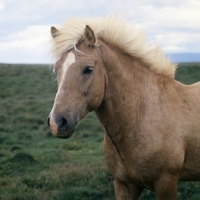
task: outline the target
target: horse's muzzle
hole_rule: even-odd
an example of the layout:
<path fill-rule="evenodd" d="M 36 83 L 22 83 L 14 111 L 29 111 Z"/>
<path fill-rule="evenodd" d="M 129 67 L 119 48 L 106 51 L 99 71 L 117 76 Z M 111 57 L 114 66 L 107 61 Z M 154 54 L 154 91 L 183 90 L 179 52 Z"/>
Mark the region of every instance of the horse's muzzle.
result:
<path fill-rule="evenodd" d="M 51 114 L 50 114 L 47 119 L 47 124 L 50 128 L 54 136 L 59 137 L 57 138 L 67 139 L 72 136 L 72 135 L 74 132 L 76 123 L 72 123 L 71 125 L 69 124 L 67 119 L 61 116 L 54 116 L 53 118 Z"/>

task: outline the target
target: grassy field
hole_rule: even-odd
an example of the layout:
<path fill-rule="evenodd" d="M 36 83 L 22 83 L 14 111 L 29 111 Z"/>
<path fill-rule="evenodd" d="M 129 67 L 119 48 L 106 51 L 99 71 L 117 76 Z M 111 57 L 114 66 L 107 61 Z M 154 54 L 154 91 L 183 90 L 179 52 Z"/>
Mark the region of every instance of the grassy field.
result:
<path fill-rule="evenodd" d="M 102 144 L 103 140 L 103 131 L 94 113 L 90 113 L 85 119 L 80 122 L 73 137 L 68 140 L 61 140 L 53 137 L 46 125 L 46 119 L 52 107 L 57 88 L 56 82 L 50 71 L 49 66 L 37 65 L 7 65 L 1 64 L 0 67 L 0 200 L 101 200 L 114 200 L 113 180 L 107 168 L 104 160 Z M 200 64 L 181 64 L 177 71 L 176 79 L 184 83 L 190 84 L 200 80 Z M 196 182 L 179 184 L 178 199 L 191 200 L 200 199 L 200 183 Z M 154 194 L 146 190 L 142 195 L 141 200 L 148 200 L 155 199 Z"/>

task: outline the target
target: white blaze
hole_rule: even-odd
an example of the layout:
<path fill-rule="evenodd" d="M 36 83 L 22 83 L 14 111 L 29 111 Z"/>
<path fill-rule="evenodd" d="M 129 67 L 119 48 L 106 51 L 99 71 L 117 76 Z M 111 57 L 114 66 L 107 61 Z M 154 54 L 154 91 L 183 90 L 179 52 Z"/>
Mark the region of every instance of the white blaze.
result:
<path fill-rule="evenodd" d="M 58 103 L 59 103 L 58 100 L 58 95 L 60 95 L 64 94 L 64 92 L 62 88 L 63 82 L 64 82 L 64 78 L 66 77 L 67 72 L 70 67 L 75 61 L 75 57 L 74 53 L 70 52 L 66 58 L 64 63 L 63 64 L 61 74 L 60 86 L 59 86 L 55 99 L 54 105 L 55 107 L 55 102 Z M 52 111 L 54 109 L 53 107 Z"/>
<path fill-rule="evenodd" d="M 65 60 L 64 64 L 63 62 L 62 70 L 61 85 L 62 85 L 63 80 L 67 72 L 67 71 L 71 65 L 75 62 L 75 57 L 74 53 L 70 52 Z"/>

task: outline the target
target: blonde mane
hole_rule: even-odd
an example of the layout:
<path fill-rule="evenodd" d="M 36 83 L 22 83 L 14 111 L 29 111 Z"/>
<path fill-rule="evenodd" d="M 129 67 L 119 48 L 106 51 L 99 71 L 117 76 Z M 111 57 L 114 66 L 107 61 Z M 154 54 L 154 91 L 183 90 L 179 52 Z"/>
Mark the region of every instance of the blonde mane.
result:
<path fill-rule="evenodd" d="M 145 65 L 155 72 L 163 74 L 170 77 L 174 77 L 176 68 L 176 65 L 171 63 L 169 59 L 166 58 L 162 50 L 154 43 L 148 43 L 146 35 L 142 29 L 138 29 L 134 24 L 127 24 L 125 20 L 121 17 L 116 17 L 115 15 L 111 15 L 105 18 L 93 18 L 89 19 L 73 18 L 68 21 L 62 25 L 59 29 L 59 35 L 53 39 L 53 43 L 51 51 L 52 56 L 57 59 L 66 51 L 74 48 L 76 45 L 83 37 L 85 27 L 88 25 L 92 28 L 97 38 L 101 37 L 107 42 L 119 48 L 132 56 L 136 57 L 142 61 Z"/>

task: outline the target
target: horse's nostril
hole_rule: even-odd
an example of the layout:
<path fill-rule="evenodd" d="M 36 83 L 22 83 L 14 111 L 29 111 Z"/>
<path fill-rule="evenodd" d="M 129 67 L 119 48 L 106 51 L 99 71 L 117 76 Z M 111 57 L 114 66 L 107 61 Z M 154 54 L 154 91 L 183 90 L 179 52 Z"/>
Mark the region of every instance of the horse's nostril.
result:
<path fill-rule="evenodd" d="M 50 117 L 48 116 L 47 120 L 47 124 L 50 128 Z"/>
<path fill-rule="evenodd" d="M 68 126 L 68 122 L 65 118 L 58 115 L 54 115 L 54 118 L 50 118 L 50 115 L 47 119 L 47 124 L 50 128 L 51 125 L 51 129 L 55 127 L 56 125 L 56 129 L 58 129 L 62 131 L 65 131 L 66 130 Z"/>
<path fill-rule="evenodd" d="M 63 131 L 67 129 L 68 123 L 66 119 L 65 118 L 61 118 L 59 127 L 61 131 L 62 130 Z"/>

